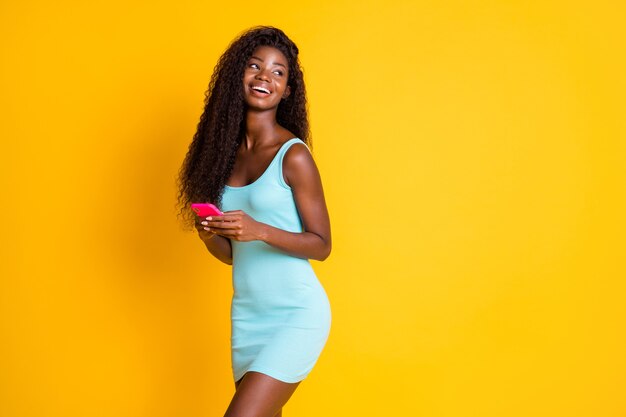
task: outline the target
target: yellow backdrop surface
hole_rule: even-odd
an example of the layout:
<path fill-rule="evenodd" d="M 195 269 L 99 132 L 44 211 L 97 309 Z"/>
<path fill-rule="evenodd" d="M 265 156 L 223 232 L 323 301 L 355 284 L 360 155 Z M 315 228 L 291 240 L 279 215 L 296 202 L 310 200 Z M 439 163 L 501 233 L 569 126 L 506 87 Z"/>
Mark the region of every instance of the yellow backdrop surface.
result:
<path fill-rule="evenodd" d="M 231 268 L 212 258 L 195 234 L 181 231 L 174 212 L 175 178 L 201 114 L 203 95 L 217 59 L 233 38 L 249 26 L 264 24 L 281 27 L 299 46 L 308 89 L 314 154 L 323 179 L 332 224 L 333 252 L 325 262 L 311 261 L 330 299 L 333 315 L 331 334 L 317 365 L 286 406 L 284 416 L 525 416 L 626 416 L 626 268 L 625 264 L 626 156 L 625 6 L 620 1 L 413 1 L 133 2 L 112 0 L 102 3 L 71 1 L 4 2 L 0 5 L 2 150 L 2 250 L 0 298 L 0 415 L 4 417 L 161 417 L 222 416 L 233 394 L 229 347 Z"/>

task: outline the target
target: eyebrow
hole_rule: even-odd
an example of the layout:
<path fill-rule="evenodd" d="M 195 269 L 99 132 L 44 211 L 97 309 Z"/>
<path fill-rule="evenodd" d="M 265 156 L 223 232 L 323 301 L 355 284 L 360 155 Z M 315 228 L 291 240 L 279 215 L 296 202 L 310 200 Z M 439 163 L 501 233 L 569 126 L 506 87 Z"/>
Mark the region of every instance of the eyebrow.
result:
<path fill-rule="evenodd" d="M 254 58 L 261 61 L 262 62 L 264 62 L 264 60 L 256 56 L 251 56 L 251 58 Z M 286 66 L 280 63 L 277 62 L 273 64 L 280 66 L 281 66 L 285 68 L 286 68 Z"/>

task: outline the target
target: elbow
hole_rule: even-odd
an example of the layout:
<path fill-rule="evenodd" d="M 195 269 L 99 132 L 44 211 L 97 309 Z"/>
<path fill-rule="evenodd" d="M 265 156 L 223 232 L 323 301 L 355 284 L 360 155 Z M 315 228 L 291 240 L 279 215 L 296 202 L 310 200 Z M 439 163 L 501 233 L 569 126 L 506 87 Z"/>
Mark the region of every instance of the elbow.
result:
<path fill-rule="evenodd" d="M 332 248 L 330 243 L 328 243 L 328 244 L 324 246 L 324 250 L 322 252 L 319 257 L 315 258 L 317 259 L 315 260 L 322 261 L 326 260 L 329 256 L 331 252 Z"/>

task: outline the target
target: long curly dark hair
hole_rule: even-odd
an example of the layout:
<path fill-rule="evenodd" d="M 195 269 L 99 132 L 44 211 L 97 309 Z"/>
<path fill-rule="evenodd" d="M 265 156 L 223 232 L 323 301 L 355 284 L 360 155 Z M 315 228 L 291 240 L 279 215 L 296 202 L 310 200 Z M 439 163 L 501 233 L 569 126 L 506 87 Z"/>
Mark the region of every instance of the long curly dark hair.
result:
<path fill-rule="evenodd" d="M 182 216 L 185 229 L 192 229 L 195 222 L 195 214 L 189 207 L 191 202 L 212 202 L 221 208 L 224 187 L 232 172 L 238 149 L 245 137 L 247 104 L 244 98 L 243 76 L 247 62 L 256 48 L 260 46 L 270 46 L 279 49 L 288 60 L 288 84 L 291 90 L 289 96 L 281 101 L 277 109 L 276 117 L 277 123 L 290 131 L 312 148 L 308 119 L 306 93 L 302 69 L 298 57 L 299 50 L 293 41 L 280 29 L 270 26 L 256 26 L 245 31 L 232 41 L 218 61 L 205 94 L 204 107 L 197 129 L 180 170 L 177 185 L 178 191 L 177 204 L 179 208 L 178 217 Z"/>

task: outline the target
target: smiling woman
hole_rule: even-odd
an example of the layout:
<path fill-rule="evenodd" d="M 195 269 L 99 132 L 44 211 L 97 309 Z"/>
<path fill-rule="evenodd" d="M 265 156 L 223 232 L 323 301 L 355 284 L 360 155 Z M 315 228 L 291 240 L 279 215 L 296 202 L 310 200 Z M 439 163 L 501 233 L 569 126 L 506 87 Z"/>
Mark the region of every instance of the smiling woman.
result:
<path fill-rule="evenodd" d="M 249 97 L 268 98 L 263 102 L 265 106 L 277 106 L 281 100 L 288 97 L 290 93 L 290 88 L 286 81 L 288 76 L 287 59 L 281 51 L 273 47 L 265 46 L 258 46 L 251 57 L 244 73 L 244 89 Z M 254 101 L 247 100 L 247 104 L 252 108 L 256 104 Z"/>
<path fill-rule="evenodd" d="M 227 417 L 246 415 L 273 417 L 282 415 L 282 408 L 302 380 L 311 372 L 325 345 L 330 332 L 331 312 L 327 295 L 308 259 L 325 260 L 331 252 L 330 224 L 319 171 L 311 154 L 305 88 L 296 45 L 279 29 L 262 25 L 246 32 L 230 45 L 217 64 L 209 86 L 204 111 L 180 172 L 178 200 L 182 214 L 196 229 L 200 238 L 212 255 L 233 267 L 233 295 L 231 307 L 231 360 L 236 391 L 226 413 Z M 197 219 L 187 207 L 194 202 L 214 202 L 224 214 Z"/>

